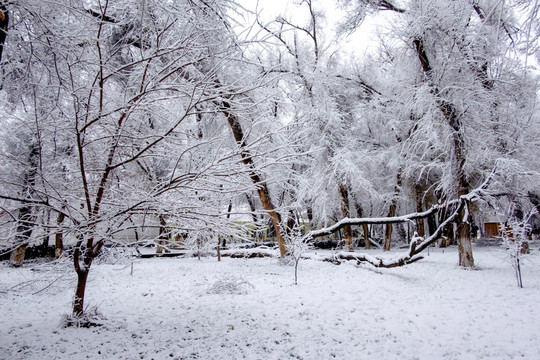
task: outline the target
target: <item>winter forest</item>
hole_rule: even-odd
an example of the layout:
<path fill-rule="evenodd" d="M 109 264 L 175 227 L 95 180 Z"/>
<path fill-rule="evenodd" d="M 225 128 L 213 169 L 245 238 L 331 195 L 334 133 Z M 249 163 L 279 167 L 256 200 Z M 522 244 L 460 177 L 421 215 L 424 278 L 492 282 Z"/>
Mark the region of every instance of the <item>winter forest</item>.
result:
<path fill-rule="evenodd" d="M 0 0 L 0 359 L 330 359 L 531 359 L 540 357 L 537 302 L 540 297 L 540 4 L 539 0 L 296 0 L 269 16 L 270 1 L 232 0 Z"/>

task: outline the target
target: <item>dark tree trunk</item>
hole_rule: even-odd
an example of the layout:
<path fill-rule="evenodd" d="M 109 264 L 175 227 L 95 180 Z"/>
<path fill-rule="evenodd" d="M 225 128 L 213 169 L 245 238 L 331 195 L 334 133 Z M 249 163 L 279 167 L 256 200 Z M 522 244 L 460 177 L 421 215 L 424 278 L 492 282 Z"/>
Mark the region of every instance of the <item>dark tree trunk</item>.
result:
<path fill-rule="evenodd" d="M 253 199 L 251 194 L 246 194 L 247 201 L 250 208 L 252 220 L 254 224 L 255 228 L 255 241 L 257 241 L 261 240 L 260 232 L 258 228 L 259 224 L 258 217 L 257 218 L 255 203 Z"/>
<path fill-rule="evenodd" d="M 73 308 L 73 315 L 76 317 L 81 317 L 84 312 L 84 301 L 85 291 L 89 272 L 90 271 L 87 270 L 83 271 L 77 272 L 77 283 L 74 301 Z"/>
<path fill-rule="evenodd" d="M 77 283 L 73 305 L 73 314 L 74 318 L 79 319 L 84 315 L 84 307 L 85 291 L 88 277 L 92 262 L 99 254 L 104 243 L 103 241 L 98 241 L 94 246 L 93 239 L 88 239 L 86 243 L 86 248 L 82 249 L 82 241 L 79 241 L 76 246 L 73 257 L 74 265 L 77 275 Z M 84 326 L 91 324 L 80 324 Z"/>
<path fill-rule="evenodd" d="M 58 229 L 55 235 L 55 258 L 57 259 L 62 255 L 63 251 L 63 231 L 62 229 Z M 61 211 L 58 215 L 57 222 L 57 226 L 60 227 L 60 226 L 63 222 L 65 218 L 65 214 Z"/>
<path fill-rule="evenodd" d="M 433 214 L 429 216 L 428 215 L 427 219 L 429 234 L 430 235 L 434 233 L 436 228 L 437 228 L 437 223 L 435 214 Z"/>
<path fill-rule="evenodd" d="M 308 206 L 306 212 L 307 210 L 307 216 L 309 224 L 310 231 L 312 229 L 313 229 L 314 224 L 313 223 L 313 208 L 310 206 Z"/>
<path fill-rule="evenodd" d="M 420 186 L 421 185 L 416 184 L 415 186 L 416 202 L 416 211 L 418 212 L 422 212 L 423 210 L 423 192 Z M 425 235 L 424 220 L 425 219 L 421 218 L 417 220 L 417 232 L 419 236 L 424 237 Z"/>

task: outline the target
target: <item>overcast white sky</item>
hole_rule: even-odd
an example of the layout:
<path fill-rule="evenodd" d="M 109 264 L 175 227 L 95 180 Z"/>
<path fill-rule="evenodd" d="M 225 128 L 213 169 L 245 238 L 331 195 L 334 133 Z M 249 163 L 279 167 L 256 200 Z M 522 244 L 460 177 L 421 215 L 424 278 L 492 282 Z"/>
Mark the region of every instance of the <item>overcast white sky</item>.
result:
<path fill-rule="evenodd" d="M 247 9 L 253 11 L 257 10 L 263 20 L 268 22 L 273 20 L 280 15 L 285 17 L 295 23 L 304 24 L 309 20 L 306 5 L 299 5 L 300 1 L 294 0 L 238 0 L 239 3 Z M 377 29 L 381 27 L 381 16 L 371 16 L 362 25 L 355 33 L 340 41 L 343 52 L 348 53 L 354 53 L 360 57 L 364 51 L 374 51 L 378 43 L 376 39 L 376 35 Z M 337 7 L 337 0 L 319 0 L 314 3 L 315 9 L 321 9 L 324 13 L 326 17 L 326 28 L 324 32 L 327 38 L 333 37 L 337 22 L 345 16 L 345 12 Z M 253 22 L 253 18 L 246 19 L 247 23 Z"/>

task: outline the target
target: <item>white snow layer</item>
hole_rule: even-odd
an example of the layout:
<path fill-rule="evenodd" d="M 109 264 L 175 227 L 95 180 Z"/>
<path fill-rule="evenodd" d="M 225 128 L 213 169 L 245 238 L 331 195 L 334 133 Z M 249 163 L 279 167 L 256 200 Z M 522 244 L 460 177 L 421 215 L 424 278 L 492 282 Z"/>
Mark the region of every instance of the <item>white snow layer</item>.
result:
<path fill-rule="evenodd" d="M 358 267 L 352 262 L 339 266 L 315 260 L 301 260 L 299 271 L 299 286 L 293 286 L 294 268 L 274 258 L 238 259 L 223 258 L 219 264 L 215 258 L 155 258 L 134 260 L 132 275 L 129 261 L 118 264 L 93 264 L 87 289 L 86 305 L 97 309 L 105 318 L 103 326 L 91 328 L 59 328 L 63 314 L 70 313 L 75 277 L 68 261 L 54 264 L 28 264 L 22 269 L 10 269 L 5 262 L 0 264 L 0 359 L 333 359 L 540 359 L 540 318 L 538 304 L 540 297 L 540 254 L 530 255 L 523 267 L 524 289 L 518 289 L 510 263 L 504 262 L 504 254 L 493 248 L 475 248 L 475 260 L 480 270 L 468 271 L 458 268 L 456 249 L 432 250 L 424 260 L 404 267 L 389 269 L 374 269 L 368 265 Z"/>

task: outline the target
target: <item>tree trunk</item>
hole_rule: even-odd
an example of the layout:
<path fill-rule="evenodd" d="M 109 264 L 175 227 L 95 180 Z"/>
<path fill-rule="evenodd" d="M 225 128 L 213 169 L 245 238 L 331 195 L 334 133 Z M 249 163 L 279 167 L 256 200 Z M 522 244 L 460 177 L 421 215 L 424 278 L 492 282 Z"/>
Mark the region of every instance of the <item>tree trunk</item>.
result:
<path fill-rule="evenodd" d="M 50 234 L 51 236 L 50 229 L 51 229 L 50 224 L 50 214 L 51 210 L 47 208 L 46 213 L 46 224 L 45 233 L 43 239 L 42 246 L 46 252 L 47 247 L 48 248 L 50 240 Z"/>
<path fill-rule="evenodd" d="M 86 243 L 86 247 L 82 253 L 81 251 L 82 241 L 79 241 L 75 247 L 73 258 L 74 265 L 77 276 L 77 285 L 73 305 L 73 314 L 74 318 L 79 319 L 84 315 L 84 305 L 85 291 L 88 277 L 92 262 L 99 254 L 104 243 L 103 241 L 98 241 L 94 246 L 93 239 L 89 238 Z M 80 324 L 86 326 L 90 324 Z"/>
<path fill-rule="evenodd" d="M 388 214 L 388 217 L 394 217 L 396 213 L 397 207 L 397 197 L 400 191 L 402 184 L 401 168 L 399 169 L 397 175 L 396 184 L 393 197 L 391 203 Z M 391 239 L 393 228 L 391 223 L 386 224 L 385 233 L 384 251 L 391 251 Z"/>
<path fill-rule="evenodd" d="M 223 112 L 227 119 L 234 136 L 235 140 L 240 147 L 241 151 L 240 155 L 243 163 L 249 170 L 249 176 L 256 188 L 263 207 L 267 212 L 271 219 L 278 240 L 281 257 L 284 257 L 286 253 L 285 241 L 283 237 L 281 226 L 281 216 L 277 211 L 271 200 L 269 191 L 266 183 L 257 171 L 247 144 L 239 119 L 230 111 L 231 105 L 226 101 L 222 101 L 220 104 Z"/>
<path fill-rule="evenodd" d="M 250 208 L 253 224 L 254 222 L 255 230 L 255 240 L 256 242 L 260 240 L 261 240 L 261 238 L 258 227 L 259 222 L 257 217 L 255 203 L 253 199 L 251 194 L 246 194 L 247 201 Z M 230 203 L 231 205 L 232 207 L 232 203 Z"/>
<path fill-rule="evenodd" d="M 10 265 L 14 267 L 21 267 L 24 261 L 26 249 L 29 243 L 36 217 L 33 213 L 31 203 L 29 202 L 25 202 L 18 212 L 18 220 L 17 233 L 14 241 L 15 249 L 10 255 Z M 27 198 L 30 200 L 35 191 L 34 187 L 39 164 L 39 159 L 40 149 L 37 142 L 33 142 L 30 146 L 28 156 L 28 168 L 24 171 L 23 176 L 24 185 L 23 186 L 23 192 L 27 194 Z"/>
<path fill-rule="evenodd" d="M 217 256 L 218 262 L 221 261 L 221 245 L 222 239 L 221 241 L 221 236 L 218 236 L 218 243 L 216 248 L 217 252 Z"/>
<path fill-rule="evenodd" d="M 384 251 L 390 251 L 391 249 L 391 238 L 393 230 L 393 226 L 391 223 L 387 223 L 385 227 L 385 234 Z M 395 216 L 396 209 L 391 205 L 390 212 L 389 210 L 388 217 L 392 217 Z"/>
<path fill-rule="evenodd" d="M 467 199 L 463 208 L 460 213 L 457 229 L 457 237 L 459 257 L 459 266 L 466 268 L 474 268 L 474 261 L 473 257 L 472 250 L 470 222 L 471 217 L 469 211 L 470 207 L 470 203 Z"/>
<path fill-rule="evenodd" d="M 84 300 L 85 292 L 89 270 L 90 269 L 85 269 L 87 270 L 77 272 L 77 284 L 74 301 L 73 306 L 73 315 L 78 318 L 82 316 L 84 312 Z"/>
<path fill-rule="evenodd" d="M 28 205 L 24 205 L 19 211 L 18 218 L 19 224 L 17 227 L 17 234 L 14 242 L 16 246 L 14 250 L 10 253 L 10 266 L 15 267 L 21 267 L 24 262 L 26 249 L 30 240 L 33 228 L 33 221 L 34 217 L 32 214 L 32 208 Z"/>
<path fill-rule="evenodd" d="M 349 200 L 348 191 L 346 187 L 341 182 L 339 185 L 339 191 L 341 198 L 341 207 L 343 218 L 350 218 L 349 204 Z M 350 224 L 349 225 L 344 226 L 344 234 L 346 247 L 347 251 L 354 251 L 352 241 L 352 233 Z"/>
<path fill-rule="evenodd" d="M 157 254 L 161 254 L 165 249 L 165 252 L 170 252 L 170 251 L 166 249 L 161 245 L 166 245 L 169 239 L 169 235 L 166 227 L 167 223 L 164 216 L 160 214 L 159 218 L 160 224 L 159 230 L 158 245 L 156 251 Z"/>
<path fill-rule="evenodd" d="M 365 247 L 366 249 L 370 249 L 371 248 L 371 244 L 369 238 L 369 232 L 368 225 L 364 223 L 362 225 L 364 240 Z M 357 213 L 357 217 L 359 217 L 359 218 L 363 216 L 363 211 L 362 207 L 359 203 L 355 201 L 355 205 Z"/>
<path fill-rule="evenodd" d="M 312 230 L 314 226 L 313 221 L 313 208 L 310 206 L 308 206 L 306 210 L 307 214 L 308 221 L 309 225 L 309 229 Z"/>
<path fill-rule="evenodd" d="M 25 257 L 25 253 L 27 246 L 27 244 L 22 244 L 14 249 L 11 253 L 10 256 L 10 266 L 15 267 L 22 267 Z"/>
<path fill-rule="evenodd" d="M 427 221 L 428 225 L 429 235 L 430 235 L 434 233 L 437 226 L 436 218 L 435 214 L 431 214 L 431 215 L 427 217 Z"/>
<path fill-rule="evenodd" d="M 59 229 L 58 229 L 55 235 L 55 258 L 57 259 L 62 255 L 63 251 L 63 230 Z M 65 214 L 62 212 L 58 213 L 57 224 L 58 228 L 61 225 L 65 218 Z"/>
<path fill-rule="evenodd" d="M 455 178 L 455 188 L 458 196 L 466 194 L 468 189 L 468 183 L 466 179 L 464 170 L 465 160 L 465 155 L 463 131 L 458 110 L 453 103 L 448 102 L 441 97 L 439 89 L 435 87 L 434 92 L 437 97 L 437 105 L 452 131 L 453 151 L 453 171 Z M 459 265 L 466 268 L 470 268 L 474 267 L 474 262 L 472 254 L 472 248 L 470 234 L 470 213 L 462 214 L 457 221 L 458 228 L 457 233 L 457 237 L 459 253 Z M 422 39 L 418 38 L 413 41 L 415 49 L 426 79 L 431 80 L 432 68 Z M 465 208 L 469 208 L 466 203 Z"/>
<path fill-rule="evenodd" d="M 421 212 L 423 211 L 423 195 L 421 187 L 417 184 L 415 185 L 416 203 L 416 211 L 420 213 Z M 422 218 L 421 218 L 417 220 L 417 234 L 422 237 L 426 236 L 425 235 L 424 219 Z"/>

